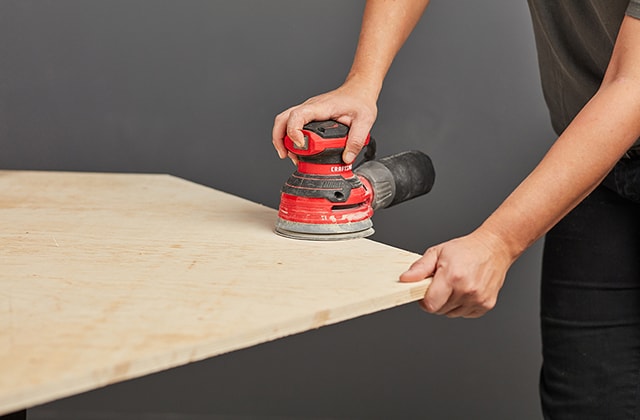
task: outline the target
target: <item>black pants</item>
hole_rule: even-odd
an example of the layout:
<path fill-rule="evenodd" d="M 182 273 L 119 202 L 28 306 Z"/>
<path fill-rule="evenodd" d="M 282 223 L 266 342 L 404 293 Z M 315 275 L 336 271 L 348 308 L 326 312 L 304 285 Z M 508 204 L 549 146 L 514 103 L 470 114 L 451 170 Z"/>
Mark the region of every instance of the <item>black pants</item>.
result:
<path fill-rule="evenodd" d="M 543 352 L 543 364 L 540 377 L 540 392 L 544 416 L 548 419 L 640 419 L 640 205 L 622 197 L 608 188 L 600 186 L 546 235 L 543 262 L 541 300 L 541 321 Z"/>

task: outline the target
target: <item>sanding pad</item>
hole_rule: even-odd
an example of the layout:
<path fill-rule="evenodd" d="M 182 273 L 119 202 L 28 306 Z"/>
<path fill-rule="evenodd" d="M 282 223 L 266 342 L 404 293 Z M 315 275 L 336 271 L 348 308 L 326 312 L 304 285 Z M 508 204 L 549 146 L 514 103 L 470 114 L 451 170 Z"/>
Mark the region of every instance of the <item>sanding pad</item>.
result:
<path fill-rule="evenodd" d="M 311 224 L 288 221 L 278 218 L 275 227 L 275 233 L 288 238 L 305 240 L 320 241 L 333 241 L 362 238 L 370 236 L 374 233 L 371 220 L 367 219 L 362 221 L 352 223 L 332 224 Z"/>

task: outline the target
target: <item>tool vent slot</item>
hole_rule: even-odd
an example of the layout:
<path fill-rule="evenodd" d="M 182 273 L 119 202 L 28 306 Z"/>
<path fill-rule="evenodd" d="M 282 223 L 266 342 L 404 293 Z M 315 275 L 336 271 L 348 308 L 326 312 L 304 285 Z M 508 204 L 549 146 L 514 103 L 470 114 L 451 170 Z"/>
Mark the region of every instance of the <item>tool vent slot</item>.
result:
<path fill-rule="evenodd" d="M 332 211 L 340 211 L 356 209 L 364 207 L 366 207 L 366 203 L 362 202 L 364 203 L 349 204 L 341 205 L 333 205 L 331 208 Z"/>

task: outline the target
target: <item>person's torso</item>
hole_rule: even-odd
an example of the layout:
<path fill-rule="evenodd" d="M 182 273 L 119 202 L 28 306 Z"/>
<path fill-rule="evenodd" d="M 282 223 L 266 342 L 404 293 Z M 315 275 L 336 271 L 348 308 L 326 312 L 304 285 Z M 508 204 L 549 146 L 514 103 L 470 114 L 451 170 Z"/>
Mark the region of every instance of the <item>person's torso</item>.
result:
<path fill-rule="evenodd" d="M 587 102 L 596 92 L 600 85 L 609 62 L 618 31 L 630 0 L 528 0 L 532 18 L 544 95 L 549 109 L 554 130 L 559 134 L 563 131 Z"/>

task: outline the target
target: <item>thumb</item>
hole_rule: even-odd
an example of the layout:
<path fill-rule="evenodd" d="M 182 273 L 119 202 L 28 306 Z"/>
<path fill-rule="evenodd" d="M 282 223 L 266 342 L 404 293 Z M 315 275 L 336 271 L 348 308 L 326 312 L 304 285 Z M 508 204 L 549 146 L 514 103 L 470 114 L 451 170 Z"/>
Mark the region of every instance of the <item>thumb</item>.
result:
<path fill-rule="evenodd" d="M 350 128 L 346 146 L 343 155 L 343 161 L 348 164 L 353 162 L 358 154 L 362 150 L 372 125 L 358 120 L 354 120 Z"/>
<path fill-rule="evenodd" d="M 400 282 L 417 282 L 433 275 L 434 274 L 438 258 L 438 248 L 429 248 L 422 257 L 413 263 L 407 271 L 400 275 Z"/>

